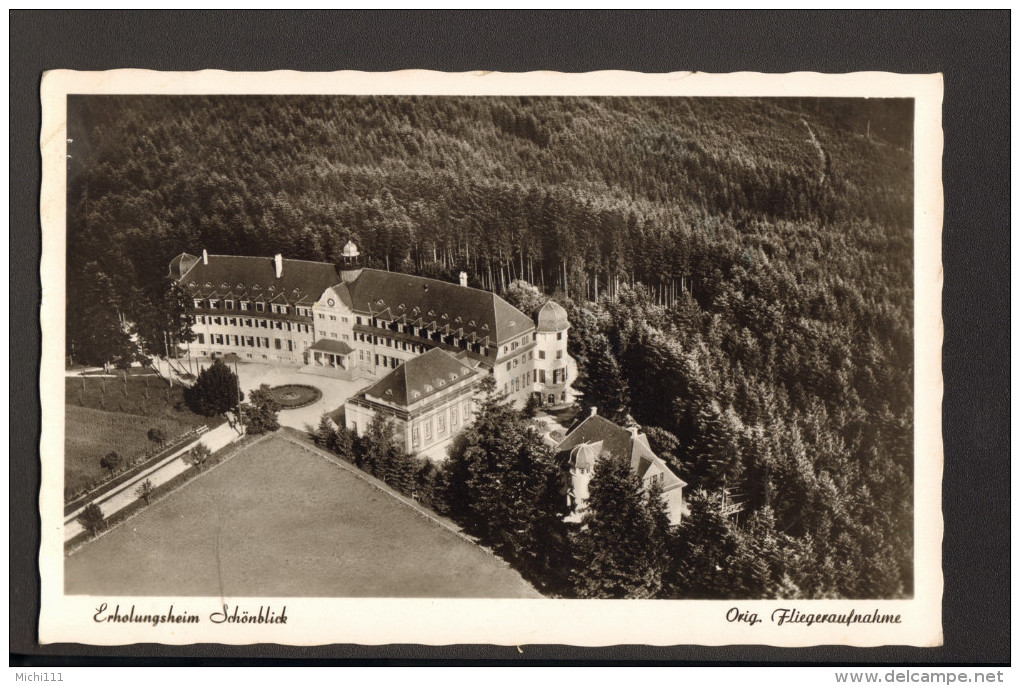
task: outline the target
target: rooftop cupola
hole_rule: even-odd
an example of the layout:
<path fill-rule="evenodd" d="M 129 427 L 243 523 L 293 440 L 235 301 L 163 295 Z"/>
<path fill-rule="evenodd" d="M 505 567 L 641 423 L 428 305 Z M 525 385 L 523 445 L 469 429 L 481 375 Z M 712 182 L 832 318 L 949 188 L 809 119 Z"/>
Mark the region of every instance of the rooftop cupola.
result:
<path fill-rule="evenodd" d="M 341 250 L 340 264 L 338 266 L 342 282 L 346 283 L 350 283 L 356 280 L 361 274 L 363 267 L 363 263 L 359 249 L 356 243 L 352 240 L 348 240 Z"/>
<path fill-rule="evenodd" d="M 546 333 L 551 332 L 558 332 L 567 330 L 570 326 L 566 310 L 556 302 L 551 300 L 547 302 L 536 312 L 535 317 L 538 331 Z"/>

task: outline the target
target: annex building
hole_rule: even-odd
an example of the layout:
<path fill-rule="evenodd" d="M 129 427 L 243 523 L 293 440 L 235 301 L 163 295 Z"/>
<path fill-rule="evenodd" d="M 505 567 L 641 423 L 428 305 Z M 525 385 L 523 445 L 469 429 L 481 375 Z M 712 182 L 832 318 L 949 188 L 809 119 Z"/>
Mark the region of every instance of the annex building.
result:
<path fill-rule="evenodd" d="M 181 253 L 170 262 L 170 273 L 192 301 L 195 317 L 193 350 L 208 356 L 231 353 L 255 362 L 296 365 L 311 373 L 347 379 L 366 378 L 377 381 L 347 403 L 348 428 L 362 429 L 371 415 L 382 412 L 396 419 L 409 451 L 417 452 L 447 441 L 471 419 L 473 390 L 483 374 L 492 374 L 499 389 L 519 408 L 534 394 L 545 406 L 560 407 L 574 403 L 571 382 L 577 377 L 576 364 L 567 352 L 569 324 L 564 308 L 550 301 L 531 317 L 491 292 L 467 287 L 467 275 L 462 272 L 459 284 L 364 267 L 357 245 L 350 241 L 344 246 L 340 264 L 287 259 L 278 254 L 273 258 Z"/>
<path fill-rule="evenodd" d="M 579 521 L 589 496 L 589 484 L 593 476 L 596 460 L 603 456 L 626 462 L 641 481 L 646 490 L 654 484 L 660 485 L 671 525 L 676 525 L 681 522 L 684 511 L 683 489 L 687 485 L 651 448 L 645 435 L 635 428 L 624 428 L 597 414 L 597 408 L 592 408 L 590 415 L 575 425 L 558 445 L 553 448 L 555 454 L 568 473 L 567 505 L 572 509 L 567 521 Z"/>

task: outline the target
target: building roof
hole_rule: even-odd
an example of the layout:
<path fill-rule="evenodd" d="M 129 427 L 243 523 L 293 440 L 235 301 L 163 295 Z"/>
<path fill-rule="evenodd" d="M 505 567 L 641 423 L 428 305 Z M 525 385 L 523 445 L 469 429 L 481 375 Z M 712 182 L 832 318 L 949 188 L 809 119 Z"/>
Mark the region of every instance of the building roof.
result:
<path fill-rule="evenodd" d="M 364 395 L 381 399 L 387 402 L 406 407 L 441 391 L 445 388 L 477 374 L 470 366 L 442 349 L 434 348 L 421 355 L 406 361 L 372 386 L 364 390 Z"/>
<path fill-rule="evenodd" d="M 566 310 L 556 302 L 549 300 L 536 311 L 536 318 L 538 331 L 543 332 L 554 332 L 563 331 L 569 328 L 569 322 Z"/>
<path fill-rule="evenodd" d="M 276 277 L 274 258 L 262 257 L 208 255 L 208 264 L 197 258 L 194 265 L 179 280 L 193 297 L 208 297 L 212 295 L 242 297 L 254 300 L 261 297 L 271 301 L 281 295 L 287 304 L 315 302 L 326 289 L 340 281 L 336 267 L 329 263 L 290 259 L 282 259 L 282 272 L 280 278 Z"/>
<path fill-rule="evenodd" d="M 534 330 L 534 321 L 492 292 L 428 278 L 366 268 L 357 279 L 348 285 L 355 311 L 366 313 L 392 321 L 404 318 L 407 323 L 424 327 L 447 328 L 451 332 L 461 331 L 461 338 L 480 340 L 487 338 L 494 343 L 501 343 Z"/>
<path fill-rule="evenodd" d="M 634 472 L 642 479 L 653 465 L 663 472 L 663 489 L 667 490 L 686 485 L 651 449 L 645 435 L 626 429 L 599 415 L 595 414 L 586 418 L 571 430 L 553 452 L 570 462 L 581 457 L 581 451 L 577 450 L 581 446 L 599 447 L 598 455 L 604 452 L 613 458 L 626 460 Z M 591 455 L 589 450 L 584 452 L 586 458 Z"/>
<path fill-rule="evenodd" d="M 342 355 L 348 355 L 354 352 L 353 348 L 345 342 L 337 340 L 327 339 L 319 339 L 310 346 L 309 350 Z"/>
<path fill-rule="evenodd" d="M 274 258 L 215 255 L 209 255 L 207 265 L 201 259 L 185 253 L 175 258 L 170 267 L 172 273 L 194 298 L 229 297 L 254 300 L 263 299 L 285 304 L 309 304 L 315 302 L 328 289 L 332 289 L 345 304 L 356 312 L 392 321 L 403 319 L 406 323 L 454 334 L 469 341 L 499 344 L 532 331 L 536 325 L 529 317 L 493 293 L 435 279 L 365 268 L 352 283 L 342 283 L 335 264 L 283 258 L 281 278 L 276 278 Z"/>

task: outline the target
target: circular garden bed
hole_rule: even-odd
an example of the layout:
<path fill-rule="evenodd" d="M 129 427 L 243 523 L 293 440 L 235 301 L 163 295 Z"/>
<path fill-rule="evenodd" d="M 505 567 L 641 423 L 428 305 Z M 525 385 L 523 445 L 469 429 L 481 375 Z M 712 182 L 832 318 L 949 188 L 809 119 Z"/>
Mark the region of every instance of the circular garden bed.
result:
<path fill-rule="evenodd" d="M 270 392 L 282 409 L 292 409 L 304 407 L 313 404 L 323 397 L 321 391 L 313 386 L 294 384 L 287 385 L 275 386 L 270 389 Z"/>

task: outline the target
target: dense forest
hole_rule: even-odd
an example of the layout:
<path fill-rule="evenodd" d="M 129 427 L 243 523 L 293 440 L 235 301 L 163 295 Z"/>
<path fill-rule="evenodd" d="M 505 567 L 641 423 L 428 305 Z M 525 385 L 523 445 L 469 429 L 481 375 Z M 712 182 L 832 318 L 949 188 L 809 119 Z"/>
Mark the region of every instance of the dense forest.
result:
<path fill-rule="evenodd" d="M 170 258 L 183 251 L 333 260 L 349 237 L 357 241 L 374 266 L 452 279 L 463 268 L 474 284 L 523 303 L 552 296 L 568 307 L 584 402 L 623 423 L 634 421 L 689 485 L 691 515 L 679 533 L 687 542 L 685 596 L 899 597 L 912 593 L 912 104 L 902 100 L 657 98 L 173 97 L 70 97 L 68 108 L 68 355 L 95 364 L 132 356 L 121 322 L 133 322 L 149 352 L 160 349 L 176 299 L 164 280 Z"/>

